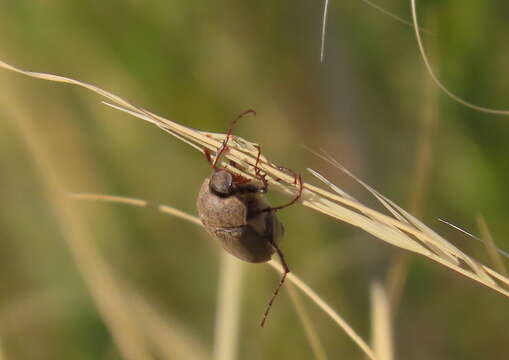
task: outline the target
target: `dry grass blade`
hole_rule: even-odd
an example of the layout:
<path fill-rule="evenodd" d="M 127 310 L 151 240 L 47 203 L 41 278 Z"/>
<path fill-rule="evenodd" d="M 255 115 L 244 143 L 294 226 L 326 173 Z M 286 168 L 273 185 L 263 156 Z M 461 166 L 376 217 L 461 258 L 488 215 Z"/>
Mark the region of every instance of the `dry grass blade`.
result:
<path fill-rule="evenodd" d="M 165 359 L 208 360 L 210 351 L 206 345 L 202 343 L 182 324 L 173 316 L 169 316 L 159 311 L 156 306 L 134 292 L 129 293 L 130 302 L 138 321 L 144 329 L 147 335 L 147 339 L 152 342 L 156 351 L 160 354 L 160 359 Z"/>
<path fill-rule="evenodd" d="M 225 252 L 222 252 L 220 270 L 220 281 L 218 291 L 215 332 L 214 349 L 214 354 L 213 358 L 219 360 L 235 360 L 238 346 L 239 326 L 242 280 L 242 276 L 243 268 L 241 262 Z"/>
<path fill-rule="evenodd" d="M 301 200 L 303 205 L 342 221 L 359 227 L 378 238 L 391 244 L 425 256 L 504 295 L 509 297 L 509 279 L 469 257 L 410 214 L 362 182 L 363 186 L 375 195 L 392 214 L 390 217 L 368 207 L 348 196 L 304 183 Z M 29 76 L 53 81 L 70 83 L 87 88 L 115 102 L 115 107 L 156 125 L 162 129 L 184 141 L 200 151 L 207 149 L 213 153 L 217 153 L 226 135 L 210 133 L 189 128 L 151 113 L 128 103 L 119 97 L 88 84 L 58 76 L 24 71 L 0 62 L 0 66 Z M 272 187 L 287 193 L 294 194 L 299 190 L 293 175 L 267 160 L 263 155 L 257 163 L 258 148 L 255 144 L 233 135 L 228 145 L 228 151 L 223 158 L 225 165 L 230 160 L 236 163 L 237 167 L 226 165 L 232 172 L 238 172 L 249 178 L 255 178 L 255 165 L 267 174 L 266 178 Z M 329 162 L 342 169 L 335 160 L 323 156 Z"/>
<path fill-rule="evenodd" d="M 320 61 L 323 62 L 324 58 L 326 29 L 327 17 L 329 0 L 325 0 L 322 21 L 321 40 Z"/>
<path fill-rule="evenodd" d="M 378 283 L 373 283 L 371 287 L 371 305 L 372 309 L 371 313 L 372 337 L 372 345 L 378 358 L 381 360 L 391 360 L 394 358 L 393 351 L 392 323 L 390 306 L 385 289 Z"/>
<path fill-rule="evenodd" d="M 485 242 L 485 241 L 471 233 L 460 227 L 448 221 L 441 218 L 437 218 L 437 220 L 445 224 L 462 233 L 473 239 L 482 243 L 488 246 Z M 504 257 L 509 259 L 509 253 L 499 248 L 495 247 L 495 249 L 497 253 Z"/>
<path fill-rule="evenodd" d="M 337 312 L 335 311 L 308 286 L 293 273 L 289 273 L 287 279 L 304 293 L 341 327 L 347 334 L 370 359 L 376 359 L 375 355 L 367 344 L 349 325 L 345 320 L 341 318 Z M 188 214 L 181 216 L 182 212 L 166 211 L 168 208 L 172 209 L 171 207 L 151 204 L 146 201 L 117 196 L 109 196 L 89 194 L 71 194 L 74 198 L 78 199 L 104 201 L 117 202 L 115 199 L 122 203 L 134 206 L 145 207 L 151 207 L 159 209 L 162 212 L 174 216 L 201 226 L 202 225 L 198 218 Z M 278 273 L 283 273 L 283 269 L 281 265 L 271 260 L 269 263 Z"/>
<path fill-rule="evenodd" d="M 363 182 L 351 173 L 335 160 L 325 154 L 314 153 L 355 180 L 372 194 L 390 211 L 394 218 L 388 218 L 371 210 L 367 211 L 361 210 L 365 216 L 364 223 L 359 220 L 355 222 L 349 222 L 360 227 L 381 239 L 399 247 L 421 254 L 457 272 L 499 292 L 509 297 L 509 289 L 507 285 L 507 278 L 484 265 L 480 264 L 443 238 L 419 220 Z M 362 209 L 360 203 L 357 209 Z M 503 284 L 496 282 L 500 280 Z"/>
<path fill-rule="evenodd" d="M 324 5 L 322 19 L 321 39 L 320 56 L 320 62 L 324 62 L 325 50 L 325 43 L 327 23 L 327 19 L 329 4 L 329 0 L 325 0 Z M 398 16 L 368 0 L 360 0 L 367 5 L 379 11 L 385 15 L 397 21 L 410 27 L 414 27 L 413 23 L 402 18 Z M 431 34 L 429 31 L 422 28 L 418 28 L 420 32 Z"/>
<path fill-rule="evenodd" d="M 387 10 L 386 10 L 380 6 L 368 0 L 360 0 L 363 2 L 367 5 L 377 10 L 387 16 L 403 24 L 413 28 L 414 24 L 410 21 L 408 21 Z M 423 33 L 432 34 L 431 32 L 421 27 L 418 27 L 419 31 Z"/>
<path fill-rule="evenodd" d="M 486 240 L 482 242 L 484 243 L 486 247 L 491 260 L 494 266 L 499 272 L 505 276 L 508 276 L 507 270 L 505 266 L 499 250 L 496 246 L 490 231 L 484 217 L 479 215 L 476 219 L 482 238 Z"/>
<path fill-rule="evenodd" d="M 96 248 L 86 227 L 82 222 L 78 212 L 62 192 L 62 180 L 67 176 L 54 160 L 50 153 L 42 135 L 34 131 L 33 121 L 30 116 L 22 111 L 23 107 L 13 105 L 10 98 L 11 106 L 5 106 L 5 108 L 12 111 L 10 117 L 21 133 L 34 160 L 44 183 L 47 198 L 61 232 L 73 259 L 88 289 L 101 317 L 109 331 L 123 359 L 134 360 L 147 360 L 152 358 L 147 348 L 143 337 L 137 325 L 131 316 L 131 312 L 121 287 L 113 273 Z"/>
<path fill-rule="evenodd" d="M 0 337 L 0 360 L 6 360 L 6 356 L 5 358 L 3 348 L 2 342 L 1 340 L 2 340 Z"/>
<path fill-rule="evenodd" d="M 293 285 L 288 285 L 287 289 L 290 299 L 296 310 L 298 316 L 302 324 L 307 338 L 309 342 L 314 355 L 316 360 L 327 360 L 327 357 L 319 336 L 314 325 L 299 296 L 294 289 Z"/>
<path fill-rule="evenodd" d="M 165 205 L 154 204 L 144 200 L 111 195 L 97 194 L 73 193 L 67 193 L 72 198 L 80 200 L 98 200 L 108 202 L 117 203 L 121 203 L 132 206 L 152 208 L 161 212 L 181 218 L 198 225 L 202 225 L 199 219 L 175 208 Z"/>
<path fill-rule="evenodd" d="M 369 346 L 350 326 L 345 320 L 341 318 L 337 312 L 335 311 L 306 284 L 293 273 L 289 273 L 287 279 L 304 293 L 324 311 L 338 326 L 344 330 L 347 334 L 366 355 L 371 359 L 377 359 L 373 350 Z M 280 273 L 283 273 L 283 269 L 281 265 L 271 260 L 269 264 Z"/>
<path fill-rule="evenodd" d="M 418 141 L 415 154 L 413 176 L 412 176 L 409 206 L 410 212 L 416 215 L 420 215 L 426 198 L 431 177 L 431 168 L 434 139 L 440 117 L 438 109 L 436 89 L 426 73 L 424 73 L 423 94 L 424 98 L 420 105 L 419 117 L 420 129 L 418 132 Z M 394 256 L 387 274 L 386 281 L 387 296 L 389 297 L 391 305 L 391 311 L 394 318 L 397 316 L 399 306 L 404 290 L 410 266 L 410 258 L 408 253 L 399 253 Z"/>
<path fill-rule="evenodd" d="M 472 103 L 460 97 L 449 90 L 439 79 L 432 67 L 424 47 L 419 29 L 419 25 L 417 15 L 416 4 L 416 0 L 410 0 L 411 7 L 412 13 L 413 25 L 416 37 L 417 44 L 419 48 L 420 54 L 426 68 L 431 78 L 436 85 L 448 96 L 455 101 L 463 105 L 464 106 L 481 112 L 498 115 L 509 115 L 509 110 L 503 109 L 496 109 L 480 106 Z"/>

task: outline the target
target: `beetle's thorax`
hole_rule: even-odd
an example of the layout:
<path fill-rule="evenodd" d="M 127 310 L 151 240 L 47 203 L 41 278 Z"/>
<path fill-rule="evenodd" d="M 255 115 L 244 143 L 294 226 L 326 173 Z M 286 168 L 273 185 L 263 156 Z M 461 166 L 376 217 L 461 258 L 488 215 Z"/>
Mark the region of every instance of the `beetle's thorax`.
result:
<path fill-rule="evenodd" d="M 214 193 L 210 184 L 211 178 L 212 177 L 205 179 L 200 189 L 197 203 L 199 215 L 204 225 L 216 227 L 236 227 L 245 225 L 247 216 L 247 208 L 244 203 L 243 200 L 234 194 L 227 195 Z"/>

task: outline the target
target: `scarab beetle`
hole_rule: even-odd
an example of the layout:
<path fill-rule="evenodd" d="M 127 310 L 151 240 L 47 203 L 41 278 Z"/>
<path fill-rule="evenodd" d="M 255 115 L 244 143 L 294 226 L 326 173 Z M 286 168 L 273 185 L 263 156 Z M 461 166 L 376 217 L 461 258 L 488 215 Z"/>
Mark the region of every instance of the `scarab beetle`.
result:
<path fill-rule="evenodd" d="M 207 232 L 220 240 L 224 249 L 240 259 L 249 262 L 256 263 L 269 261 L 275 251 L 274 244 L 278 243 L 284 232 L 284 228 L 277 218 L 274 210 L 265 210 L 271 207 L 264 198 L 260 188 L 248 183 L 244 183 L 226 170 L 215 170 L 210 177 L 206 178 L 202 185 L 199 193 L 197 205 L 200 218 Z"/>
<path fill-rule="evenodd" d="M 214 160 L 207 150 L 205 154 L 213 169 L 212 174 L 205 179 L 200 189 L 197 201 L 198 214 L 205 229 L 213 237 L 218 239 L 226 251 L 242 260 L 253 263 L 268 262 L 274 253 L 278 254 L 284 269 L 283 275 L 266 308 L 261 324 L 263 326 L 271 306 L 285 280 L 286 276 L 290 271 L 278 244 L 284 233 L 284 228 L 276 216 L 276 211 L 291 205 L 300 198 L 302 191 L 302 181 L 299 175 L 295 175 L 295 184 L 300 183 L 300 188 L 298 194 L 291 202 L 282 206 L 271 207 L 264 196 L 268 189 L 268 184 L 258 165 L 260 160 L 260 147 L 255 167 L 256 177 L 261 184 L 257 184 L 249 179 L 218 166 L 220 158 L 228 149 L 228 144 L 233 127 L 240 118 L 247 114 L 255 114 L 254 110 L 248 110 L 235 119 L 228 131 L 225 139 Z"/>

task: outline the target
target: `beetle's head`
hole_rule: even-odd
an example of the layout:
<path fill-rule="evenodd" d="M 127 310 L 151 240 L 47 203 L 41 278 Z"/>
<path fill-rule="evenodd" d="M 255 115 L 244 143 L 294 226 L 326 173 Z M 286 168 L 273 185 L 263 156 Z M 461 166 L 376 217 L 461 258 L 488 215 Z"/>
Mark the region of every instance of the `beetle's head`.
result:
<path fill-rule="evenodd" d="M 231 195 L 235 192 L 234 179 L 232 174 L 226 170 L 217 170 L 213 172 L 210 178 L 209 185 L 210 190 L 215 194 L 224 197 Z"/>

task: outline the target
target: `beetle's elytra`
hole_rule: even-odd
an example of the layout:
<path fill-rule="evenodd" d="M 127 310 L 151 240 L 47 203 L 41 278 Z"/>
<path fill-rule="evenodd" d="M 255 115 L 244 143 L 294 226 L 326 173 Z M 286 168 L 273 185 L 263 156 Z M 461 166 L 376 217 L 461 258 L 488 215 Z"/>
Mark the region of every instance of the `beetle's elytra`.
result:
<path fill-rule="evenodd" d="M 232 175 L 225 170 L 218 170 L 210 177 L 205 179 L 201 187 L 197 201 L 198 213 L 203 224 L 208 233 L 221 241 L 222 247 L 231 254 L 244 261 L 256 263 L 269 261 L 275 250 L 273 245 L 278 243 L 284 232 L 283 226 L 278 220 L 274 211 L 262 211 L 271 207 L 257 187 L 249 184 L 240 184 L 230 189 L 231 193 L 224 195 L 217 193 L 212 185 L 217 177 L 223 178 L 223 174 Z"/>
<path fill-rule="evenodd" d="M 302 181 L 299 175 L 295 175 L 295 184 L 299 183 L 300 187 L 297 196 L 288 204 L 276 207 L 270 207 L 264 196 L 268 189 L 268 184 L 258 165 L 260 158 L 260 147 L 254 171 L 261 186 L 239 175 L 218 167 L 219 161 L 224 152 L 228 150 L 228 144 L 234 124 L 243 116 L 250 113 L 254 114 L 253 110 L 248 110 L 235 119 L 229 129 L 221 147 L 212 161 L 209 151 L 204 152 L 213 169 L 212 174 L 203 182 L 198 195 L 197 204 L 198 214 L 205 229 L 211 236 L 219 240 L 226 251 L 242 260 L 253 263 L 268 262 L 274 253 L 278 254 L 284 269 L 284 273 L 268 304 L 262 320 L 261 326 L 263 326 L 271 306 L 285 280 L 286 276 L 290 271 L 278 244 L 284 233 L 284 228 L 277 218 L 276 211 L 284 208 L 294 203 L 300 198 L 302 191 Z"/>

